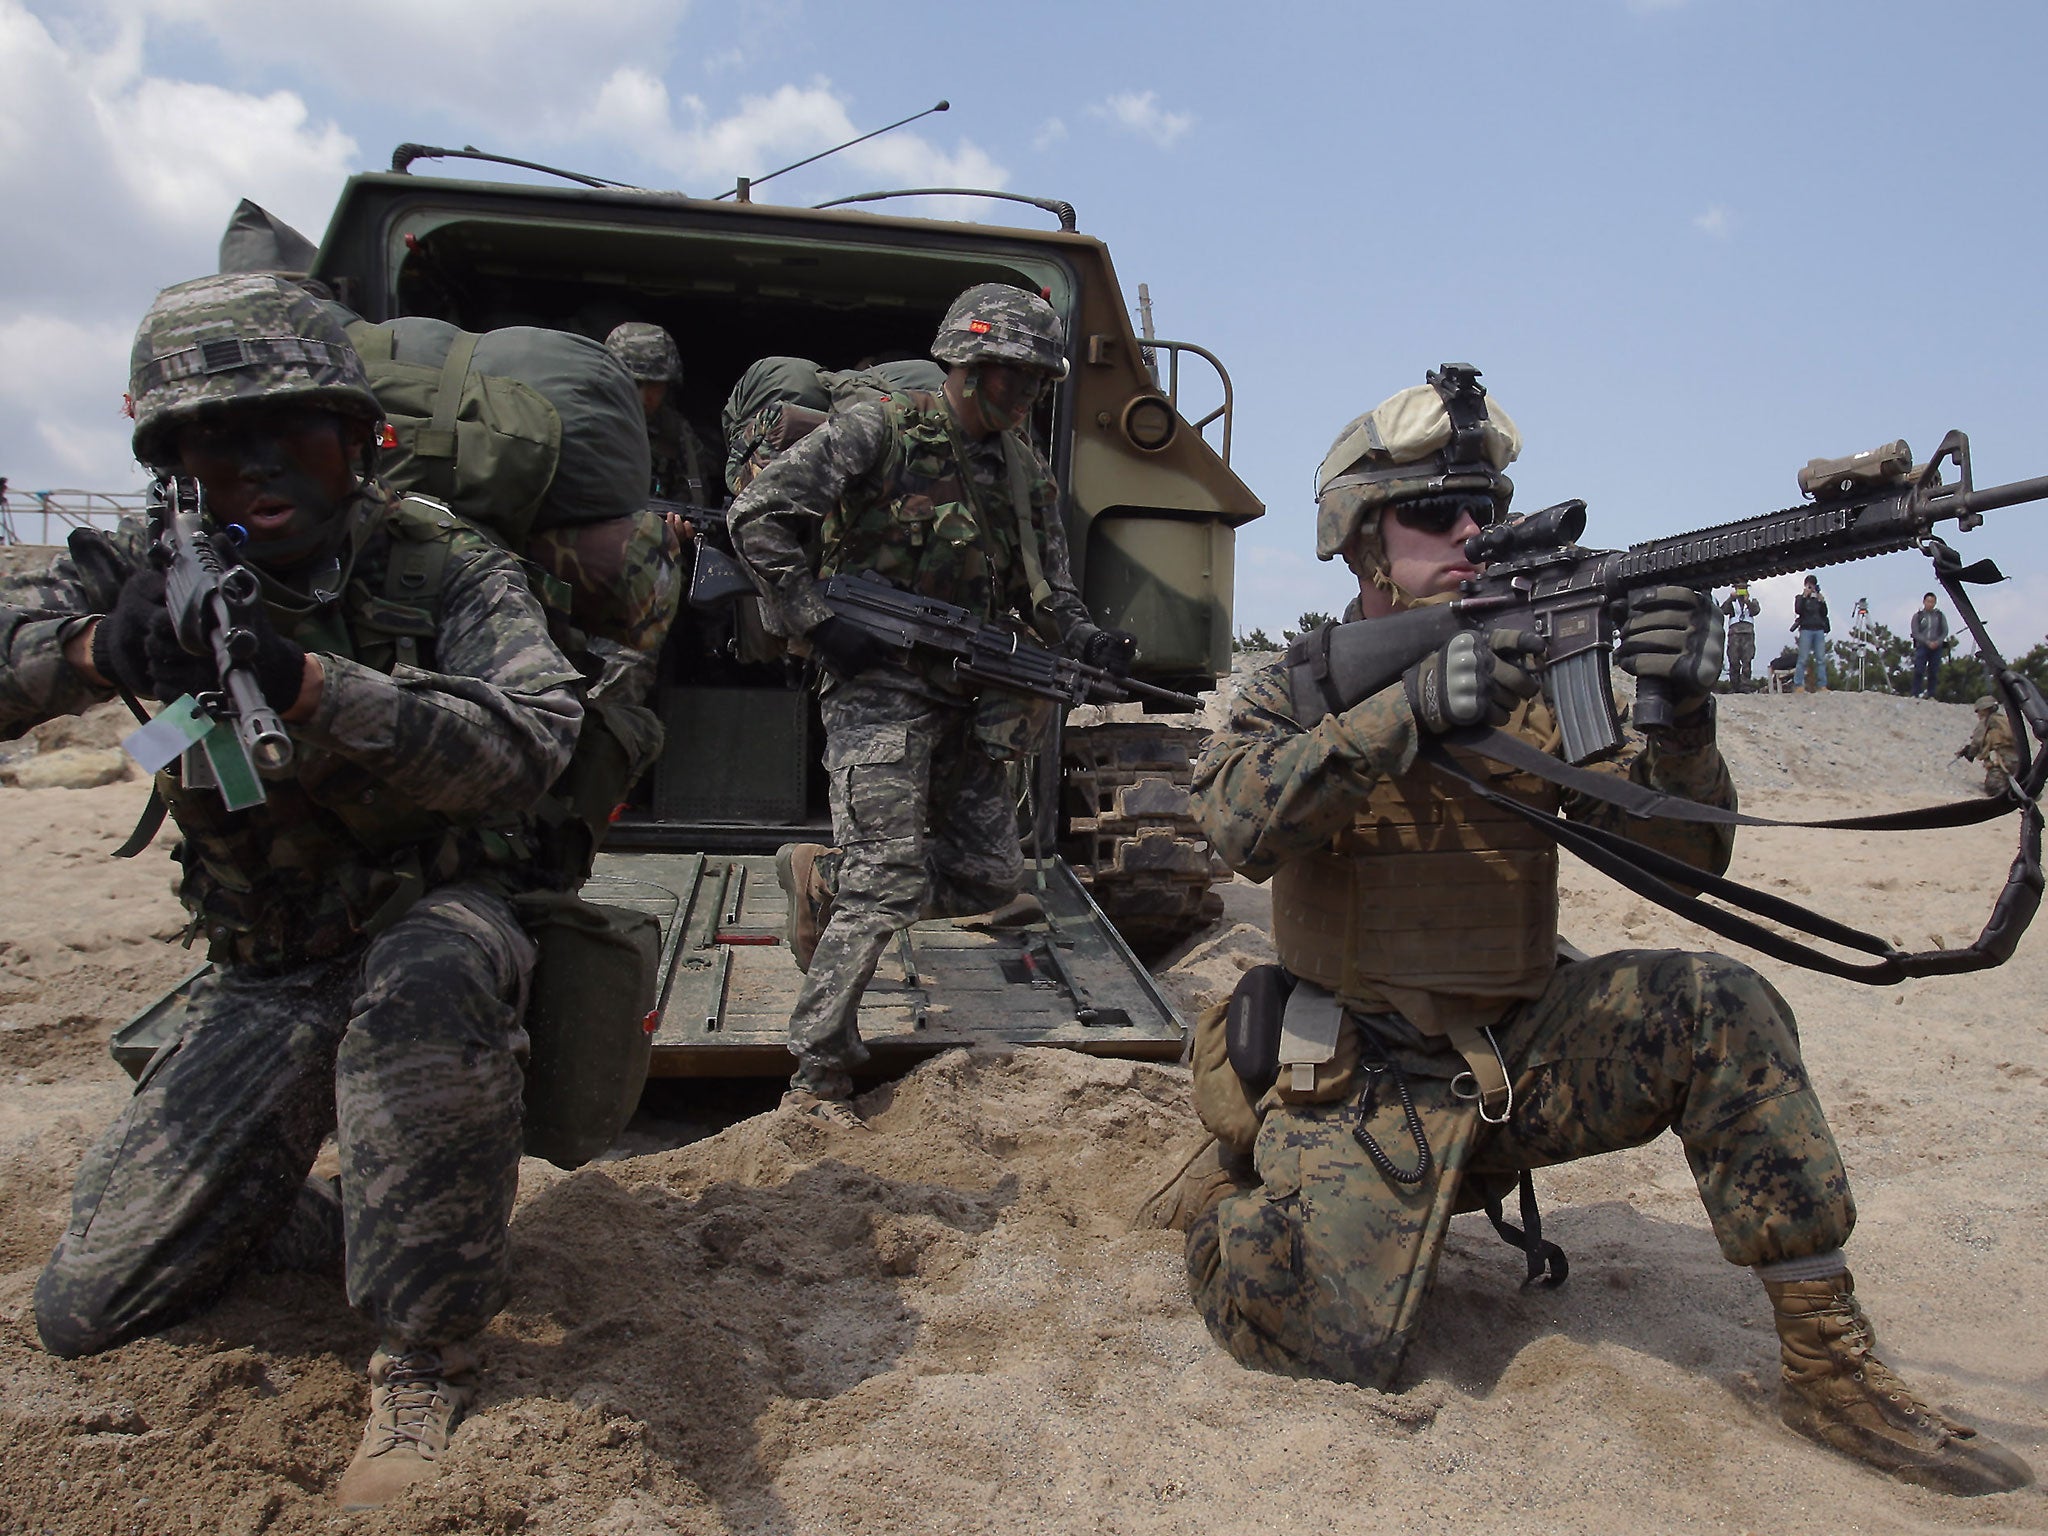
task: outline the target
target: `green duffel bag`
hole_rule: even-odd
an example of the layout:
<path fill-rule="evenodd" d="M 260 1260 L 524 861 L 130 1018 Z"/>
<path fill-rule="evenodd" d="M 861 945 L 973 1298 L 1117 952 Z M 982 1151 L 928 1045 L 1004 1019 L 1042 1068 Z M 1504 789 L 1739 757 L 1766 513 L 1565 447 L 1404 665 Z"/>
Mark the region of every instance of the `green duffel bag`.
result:
<path fill-rule="evenodd" d="M 661 939 L 659 924 L 653 916 L 584 900 L 570 893 L 541 891 L 514 896 L 510 902 L 539 951 L 525 1023 L 531 1044 L 526 1064 L 524 1150 L 567 1170 L 601 1155 L 615 1142 L 636 1109 L 651 1061 Z"/>

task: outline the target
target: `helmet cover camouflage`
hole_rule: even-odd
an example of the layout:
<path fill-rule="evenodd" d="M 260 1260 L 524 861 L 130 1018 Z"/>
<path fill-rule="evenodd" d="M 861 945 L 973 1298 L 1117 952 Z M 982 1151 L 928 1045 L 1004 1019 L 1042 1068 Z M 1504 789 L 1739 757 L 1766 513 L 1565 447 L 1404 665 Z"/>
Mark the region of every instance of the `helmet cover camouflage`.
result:
<path fill-rule="evenodd" d="M 1370 516 L 1370 532 L 1377 532 L 1377 513 L 1389 504 L 1421 496 L 1466 491 L 1489 496 L 1504 509 L 1512 495 L 1513 483 L 1502 471 L 1519 456 L 1522 437 L 1512 421 L 1477 382 L 1478 372 L 1467 365 L 1447 364 L 1429 374 L 1427 383 L 1402 390 L 1344 427 L 1318 469 L 1315 484 L 1318 503 L 1317 558 L 1332 560 Z M 1453 400 L 1474 408 L 1470 427 L 1461 433 L 1454 418 Z"/>
<path fill-rule="evenodd" d="M 605 346 L 637 382 L 681 384 L 683 376 L 683 364 L 676 344 L 665 328 L 648 322 L 626 322 L 615 327 L 606 338 Z"/>
<path fill-rule="evenodd" d="M 291 401 L 374 421 L 383 415 L 359 358 L 339 324 L 313 295 L 295 284 L 268 273 L 216 274 L 163 289 L 143 319 L 132 349 L 129 392 L 134 419 L 133 452 L 145 464 L 163 465 L 175 458 L 175 434 L 182 425 L 241 404 Z"/>
<path fill-rule="evenodd" d="M 1997 699 L 1990 695 L 1984 695 L 1977 700 L 1974 707 L 1979 714 L 1988 714 L 1998 709 L 1999 705 Z"/>
<path fill-rule="evenodd" d="M 1064 327 L 1050 304 L 1039 295 L 1006 283 L 983 283 L 967 289 L 950 305 L 932 345 L 931 357 L 950 366 L 989 361 L 1040 370 L 1058 379 L 1067 376 Z"/>

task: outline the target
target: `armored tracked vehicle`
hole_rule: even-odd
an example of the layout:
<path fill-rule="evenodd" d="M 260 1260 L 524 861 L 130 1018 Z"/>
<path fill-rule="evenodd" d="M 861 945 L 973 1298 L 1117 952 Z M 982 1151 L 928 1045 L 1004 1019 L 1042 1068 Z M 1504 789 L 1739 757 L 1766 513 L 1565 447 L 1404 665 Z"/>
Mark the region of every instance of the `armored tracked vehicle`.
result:
<path fill-rule="evenodd" d="M 1066 323 L 1072 366 L 1033 424 L 1061 485 L 1077 583 L 1098 619 L 1139 636 L 1138 677 L 1195 692 L 1228 672 L 1234 530 L 1264 509 L 1228 466 L 1233 402 L 1223 365 L 1198 345 L 1139 337 L 1103 243 L 1077 232 L 1071 206 L 998 192 L 955 195 L 1035 205 L 1059 225 L 1042 229 L 749 203 L 600 185 L 556 187 L 414 175 L 407 167 L 427 151 L 402 146 L 389 173 L 359 175 L 346 184 L 313 268 L 342 302 L 372 321 L 428 315 L 473 331 L 534 324 L 601 338 L 622 321 L 654 321 L 673 334 L 685 363 L 678 407 L 720 459 L 719 412 L 736 379 L 756 358 L 783 353 L 837 368 L 925 355 L 948 301 L 974 282 L 1005 281 L 1044 293 Z M 1108 1054 L 1175 1055 L 1181 1027 L 1136 957 L 1192 932 L 1214 908 L 1210 886 L 1223 872 L 1188 817 L 1184 787 L 1198 730 L 1186 717 L 1151 718 L 1120 708 L 1121 718 L 1058 732 L 1020 792 L 1044 915 L 1015 926 L 924 923 L 905 936 L 866 997 L 860 1027 L 880 1058 L 978 1039 L 1054 1041 Z M 665 755 L 618 820 L 588 895 L 649 910 L 663 920 L 666 943 L 654 1072 L 684 1076 L 783 1071 L 783 1030 L 799 977 L 779 939 L 784 914 L 771 854 L 782 841 L 830 838 L 814 700 L 793 666 L 752 652 L 728 620 L 685 612 L 663 652 L 653 700 L 668 732 Z M 1183 362 L 1214 370 L 1201 389 L 1222 403 L 1195 422 L 1181 414 Z"/>

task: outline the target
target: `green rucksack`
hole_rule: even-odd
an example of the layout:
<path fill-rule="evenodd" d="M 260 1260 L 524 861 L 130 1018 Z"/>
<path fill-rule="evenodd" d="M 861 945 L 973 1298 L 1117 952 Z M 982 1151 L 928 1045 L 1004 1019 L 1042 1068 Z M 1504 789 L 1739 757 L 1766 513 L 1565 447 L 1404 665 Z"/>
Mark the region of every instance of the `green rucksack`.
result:
<path fill-rule="evenodd" d="M 645 506 L 651 475 L 651 454 L 637 387 L 602 344 L 570 332 L 511 326 L 479 334 L 425 317 L 404 317 L 380 325 L 357 319 L 346 327 L 394 433 L 380 455 L 379 475 L 392 489 L 431 496 L 517 552 L 538 531 L 629 516 Z"/>

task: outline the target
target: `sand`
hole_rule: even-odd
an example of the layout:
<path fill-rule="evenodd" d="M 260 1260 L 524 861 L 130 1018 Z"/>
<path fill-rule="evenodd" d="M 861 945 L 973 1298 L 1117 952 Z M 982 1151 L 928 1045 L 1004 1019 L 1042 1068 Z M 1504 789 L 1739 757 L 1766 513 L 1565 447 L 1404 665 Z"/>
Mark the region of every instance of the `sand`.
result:
<path fill-rule="evenodd" d="M 187 968 L 162 847 L 129 864 L 106 858 L 140 806 L 143 785 L 0 792 L 0 1264 L 0 1532 L 521 1532 L 629 1536 L 708 1532 L 1895 1532 L 1946 1529 L 2048 1530 L 2048 1493 L 1959 1502 L 1877 1478 L 1781 1429 L 1770 1406 L 1775 1351 L 1758 1286 L 1719 1258 L 1674 1141 L 1539 1174 L 1549 1232 L 1572 1254 L 1573 1278 L 1561 1291 L 1519 1292 L 1520 1260 L 1476 1217 L 1455 1226 L 1422 1339 L 1392 1394 L 1245 1372 L 1213 1345 L 1186 1301 L 1176 1236 L 1129 1229 L 1129 1213 L 1194 1143 L 1184 1071 L 1041 1050 L 948 1055 L 863 1099 L 870 1129 L 843 1132 L 773 1108 L 772 1090 L 732 1085 L 664 1094 L 612 1159 L 568 1175 L 529 1160 L 515 1223 L 515 1297 L 489 1333 L 487 1385 L 436 1481 L 390 1511 L 344 1518 L 327 1501 L 360 1427 L 370 1337 L 329 1282 L 296 1277 L 243 1284 L 204 1317 L 87 1362 L 58 1363 L 36 1349 L 28 1300 L 85 1144 L 118 1109 L 126 1083 L 103 1049 L 108 1031 Z M 2048 1144 L 2047 924 L 1998 972 L 1873 990 L 1764 964 L 1797 1008 L 1812 1070 L 1849 1161 L 1862 1218 L 1850 1254 L 1893 1364 L 2048 1469 L 2048 1184 L 2041 1147 Z M 1729 700 L 1723 739 L 1752 811 L 1833 814 L 1966 792 L 1973 776 L 1946 761 L 1972 724 L 1967 709 L 1871 696 Z M 2010 823 L 1950 834 L 1743 833 L 1736 873 L 1917 945 L 1974 935 L 2010 860 Z M 1265 892 L 1236 884 L 1218 930 L 1174 959 L 1165 979 L 1185 1003 L 1215 995 L 1268 950 Z M 1586 949 L 1707 941 L 1566 860 L 1565 928 Z"/>

